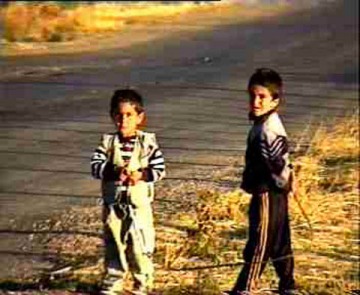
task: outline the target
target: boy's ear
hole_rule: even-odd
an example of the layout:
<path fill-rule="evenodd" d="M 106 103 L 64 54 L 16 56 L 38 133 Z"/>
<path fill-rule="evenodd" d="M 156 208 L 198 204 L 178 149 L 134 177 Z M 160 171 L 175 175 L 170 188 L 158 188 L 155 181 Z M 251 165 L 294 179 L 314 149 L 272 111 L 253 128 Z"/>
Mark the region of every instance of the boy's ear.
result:
<path fill-rule="evenodd" d="M 146 125 L 146 117 L 145 112 L 141 112 L 143 113 L 139 113 L 138 116 L 138 124 L 137 124 L 139 129 L 143 129 Z"/>
<path fill-rule="evenodd" d="M 276 98 L 275 98 L 271 101 L 272 103 L 272 108 L 275 108 L 279 106 L 280 102 L 280 98 L 278 97 Z"/>

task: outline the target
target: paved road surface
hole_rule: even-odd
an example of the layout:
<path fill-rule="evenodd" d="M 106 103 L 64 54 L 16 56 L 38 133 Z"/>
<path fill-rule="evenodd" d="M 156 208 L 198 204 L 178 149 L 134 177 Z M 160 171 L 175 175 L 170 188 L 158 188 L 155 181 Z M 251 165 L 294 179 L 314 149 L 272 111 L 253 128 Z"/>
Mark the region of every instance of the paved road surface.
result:
<path fill-rule="evenodd" d="M 134 86 L 144 94 L 149 120 L 148 130 L 156 131 L 168 162 L 168 183 L 187 179 L 208 179 L 210 172 L 230 164 L 240 165 L 248 124 L 246 119 L 247 97 L 245 91 L 247 80 L 255 68 L 264 66 L 276 68 L 283 75 L 286 86 L 286 106 L 283 110 L 284 119 L 291 137 L 303 130 L 308 139 L 313 129 L 306 126 L 318 126 L 319 122 L 343 116 L 358 104 L 358 0 L 338 1 L 330 6 L 271 20 L 265 20 L 254 23 L 228 25 L 206 32 L 180 34 L 171 39 L 134 47 L 129 50 L 113 50 L 77 55 L 8 58 L 0 61 L 1 70 L 0 133 L 0 275 L 1 279 L 17 277 L 25 273 L 35 273 L 48 265 L 30 244 L 29 238 L 34 221 L 48 219 L 55 212 L 75 205 L 95 203 L 99 184 L 91 179 L 89 173 L 89 158 L 99 139 L 100 134 L 111 129 L 111 123 L 107 115 L 109 98 L 116 87 Z M 237 183 L 226 182 L 231 186 Z"/>

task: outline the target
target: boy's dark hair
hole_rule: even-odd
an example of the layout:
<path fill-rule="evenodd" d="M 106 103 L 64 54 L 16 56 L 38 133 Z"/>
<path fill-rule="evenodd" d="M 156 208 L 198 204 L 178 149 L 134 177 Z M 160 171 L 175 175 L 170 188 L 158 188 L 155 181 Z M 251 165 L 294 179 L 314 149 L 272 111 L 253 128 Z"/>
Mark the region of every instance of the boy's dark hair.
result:
<path fill-rule="evenodd" d="M 144 112 L 144 106 L 142 97 L 139 93 L 134 90 L 130 89 L 118 89 L 120 90 L 115 90 L 115 91 L 111 99 L 110 106 L 110 116 L 113 117 L 116 115 L 120 103 L 130 103 L 130 104 L 134 105 L 135 109 L 138 113 L 140 113 Z"/>
<path fill-rule="evenodd" d="M 258 85 L 265 87 L 269 90 L 274 100 L 275 99 L 281 99 L 283 95 L 283 84 L 282 79 L 279 74 L 275 71 L 271 69 L 267 68 L 260 68 L 255 71 L 255 72 L 250 78 L 248 85 L 248 92 L 253 86 Z"/>

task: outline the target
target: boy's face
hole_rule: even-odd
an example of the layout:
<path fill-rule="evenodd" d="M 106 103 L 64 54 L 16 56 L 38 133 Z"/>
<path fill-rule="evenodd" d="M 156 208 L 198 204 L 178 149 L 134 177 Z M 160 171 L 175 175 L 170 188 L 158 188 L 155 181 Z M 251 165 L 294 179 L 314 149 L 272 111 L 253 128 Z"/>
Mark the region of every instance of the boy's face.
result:
<path fill-rule="evenodd" d="M 115 122 L 119 132 L 121 133 L 123 137 L 128 137 L 133 136 L 135 135 L 139 125 L 141 124 L 144 118 L 144 113 L 138 113 L 134 105 L 130 103 L 126 102 L 127 103 L 120 103 L 119 106 L 117 114 L 114 117 Z"/>
<path fill-rule="evenodd" d="M 279 99 L 273 99 L 271 93 L 268 88 L 259 85 L 255 85 L 250 88 L 249 93 L 250 98 L 249 103 L 250 112 L 256 117 L 262 116 L 277 107 L 279 103 Z"/>

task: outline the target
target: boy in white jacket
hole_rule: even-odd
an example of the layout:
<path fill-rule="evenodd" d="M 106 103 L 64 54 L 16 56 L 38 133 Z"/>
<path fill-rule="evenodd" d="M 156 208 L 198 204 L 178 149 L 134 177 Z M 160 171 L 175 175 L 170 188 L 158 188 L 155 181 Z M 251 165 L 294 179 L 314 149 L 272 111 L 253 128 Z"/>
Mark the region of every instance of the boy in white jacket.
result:
<path fill-rule="evenodd" d="M 105 263 L 106 275 L 103 281 L 101 294 L 120 294 L 123 288 L 123 280 L 126 272 L 130 271 L 134 280 L 134 294 L 146 294 L 148 290 L 152 288 L 154 270 L 152 262 L 152 256 L 155 245 L 155 234 L 151 204 L 154 192 L 154 183 L 165 176 L 165 165 L 163 156 L 156 140 L 155 134 L 139 131 L 145 119 L 143 100 L 140 94 L 130 89 L 122 89 L 114 92 L 110 105 L 110 115 L 116 126 L 117 132 L 102 135 L 100 144 L 96 149 L 91 158 L 91 170 L 94 178 L 101 179 L 102 195 L 104 203 L 103 210 L 105 254 Z"/>

